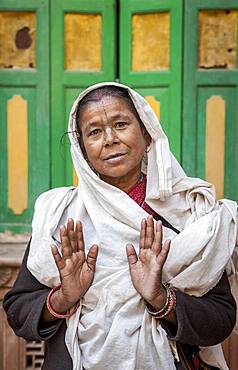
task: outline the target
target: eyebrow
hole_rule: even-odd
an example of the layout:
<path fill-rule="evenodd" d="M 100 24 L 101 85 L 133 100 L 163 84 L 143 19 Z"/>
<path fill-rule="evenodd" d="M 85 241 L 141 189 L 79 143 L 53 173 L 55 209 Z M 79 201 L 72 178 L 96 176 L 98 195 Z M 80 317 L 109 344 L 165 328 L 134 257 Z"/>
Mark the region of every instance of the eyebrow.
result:
<path fill-rule="evenodd" d="M 129 118 L 130 117 L 126 114 L 122 112 L 123 113 L 116 113 L 109 117 L 109 119 L 117 120 L 120 119 L 124 119 L 128 120 Z M 91 128 L 91 127 L 99 125 L 101 122 L 97 120 L 94 121 L 94 117 L 91 122 L 90 120 L 87 124 L 87 128 Z"/>

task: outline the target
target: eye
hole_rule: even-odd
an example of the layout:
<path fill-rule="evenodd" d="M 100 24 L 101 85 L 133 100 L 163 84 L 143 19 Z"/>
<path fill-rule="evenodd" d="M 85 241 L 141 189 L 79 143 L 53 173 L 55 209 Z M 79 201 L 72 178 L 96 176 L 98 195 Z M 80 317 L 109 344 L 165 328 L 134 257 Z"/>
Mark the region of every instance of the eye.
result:
<path fill-rule="evenodd" d="M 89 136 L 99 135 L 98 134 L 100 133 L 100 129 L 93 129 L 93 130 L 89 132 Z"/>
<path fill-rule="evenodd" d="M 125 128 L 128 124 L 128 123 L 121 121 L 119 123 L 118 121 L 115 125 L 116 128 Z"/>

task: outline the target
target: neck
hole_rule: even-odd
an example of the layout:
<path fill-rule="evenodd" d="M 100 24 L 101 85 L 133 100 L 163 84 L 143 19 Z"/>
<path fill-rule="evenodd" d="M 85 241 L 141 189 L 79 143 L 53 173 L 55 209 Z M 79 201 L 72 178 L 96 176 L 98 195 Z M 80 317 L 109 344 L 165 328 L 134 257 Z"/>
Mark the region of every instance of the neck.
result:
<path fill-rule="evenodd" d="M 132 172 L 134 173 L 129 173 L 123 176 L 114 178 L 113 177 L 109 177 L 102 175 L 100 176 L 102 180 L 116 187 L 125 192 L 127 192 L 137 184 L 140 179 L 141 175 L 141 167 L 140 167 L 135 171 Z"/>

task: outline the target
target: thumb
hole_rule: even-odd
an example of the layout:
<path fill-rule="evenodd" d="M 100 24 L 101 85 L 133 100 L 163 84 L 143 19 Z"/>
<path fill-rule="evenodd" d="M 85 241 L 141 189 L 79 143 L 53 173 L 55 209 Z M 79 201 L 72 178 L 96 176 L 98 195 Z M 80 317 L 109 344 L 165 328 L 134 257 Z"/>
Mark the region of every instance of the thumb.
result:
<path fill-rule="evenodd" d="M 137 263 L 138 259 L 134 246 L 131 244 L 127 244 L 126 247 L 127 259 L 128 257 L 128 263 L 130 268 Z"/>
<path fill-rule="evenodd" d="M 87 263 L 89 268 L 94 272 L 96 267 L 96 262 L 98 254 L 98 245 L 93 245 L 89 250 L 87 256 Z"/>

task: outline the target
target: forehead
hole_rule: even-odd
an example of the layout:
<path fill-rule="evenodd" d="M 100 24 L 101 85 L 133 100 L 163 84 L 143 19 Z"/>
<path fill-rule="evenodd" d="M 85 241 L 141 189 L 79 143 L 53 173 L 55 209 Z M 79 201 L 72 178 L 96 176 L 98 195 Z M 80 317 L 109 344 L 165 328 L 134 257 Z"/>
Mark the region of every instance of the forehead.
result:
<path fill-rule="evenodd" d="M 134 115 L 130 106 L 126 100 L 120 97 L 110 96 L 103 96 L 99 101 L 95 101 L 89 102 L 82 108 L 79 115 L 81 123 L 91 121 L 95 121 L 100 120 L 106 117 L 108 119 L 120 116 L 123 117 L 130 116 Z"/>

